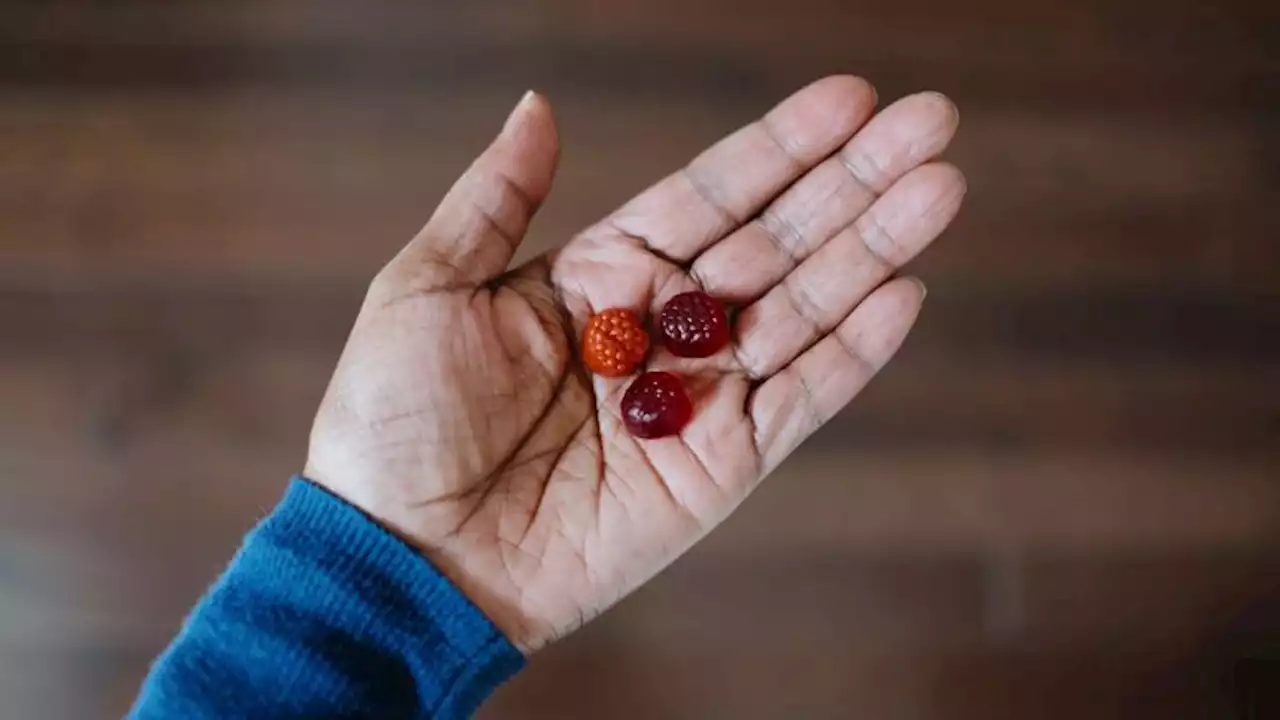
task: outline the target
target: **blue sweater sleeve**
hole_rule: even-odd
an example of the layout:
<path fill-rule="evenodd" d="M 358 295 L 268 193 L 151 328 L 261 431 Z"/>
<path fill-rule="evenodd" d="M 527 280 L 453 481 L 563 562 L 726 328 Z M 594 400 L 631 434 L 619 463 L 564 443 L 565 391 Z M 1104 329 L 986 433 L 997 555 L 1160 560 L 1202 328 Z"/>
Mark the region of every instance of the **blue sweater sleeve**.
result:
<path fill-rule="evenodd" d="M 443 719 L 468 717 L 493 690 L 521 668 L 525 659 L 486 618 L 421 555 L 353 507 L 303 478 L 294 478 L 280 505 L 249 534 L 231 565 L 193 611 L 174 641 L 155 663 L 129 716 L 136 719 L 167 718 L 424 718 Z"/>

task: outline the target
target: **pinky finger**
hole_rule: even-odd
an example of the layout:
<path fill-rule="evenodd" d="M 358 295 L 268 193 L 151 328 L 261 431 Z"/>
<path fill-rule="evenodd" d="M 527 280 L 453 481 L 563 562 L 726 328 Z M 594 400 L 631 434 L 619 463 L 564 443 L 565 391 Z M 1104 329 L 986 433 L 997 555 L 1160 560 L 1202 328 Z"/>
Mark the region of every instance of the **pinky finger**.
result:
<path fill-rule="evenodd" d="M 915 279 L 896 279 L 881 286 L 860 303 L 836 328 L 761 385 L 748 403 L 747 411 L 753 422 L 763 473 L 772 471 L 805 440 L 849 403 L 898 350 L 916 320 L 924 295 L 924 285 Z"/>

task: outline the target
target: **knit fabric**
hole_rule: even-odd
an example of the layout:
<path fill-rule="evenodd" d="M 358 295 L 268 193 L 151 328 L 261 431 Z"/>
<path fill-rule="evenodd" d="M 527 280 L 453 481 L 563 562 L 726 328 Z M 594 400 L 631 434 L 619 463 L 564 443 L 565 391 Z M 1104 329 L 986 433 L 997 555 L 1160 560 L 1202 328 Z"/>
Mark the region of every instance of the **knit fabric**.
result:
<path fill-rule="evenodd" d="M 168 649 L 156 661 L 128 718 L 180 718 L 196 720 L 208 718 L 428 718 L 439 720 L 469 717 L 488 695 L 523 666 L 524 658 L 491 622 L 420 554 L 349 504 L 302 477 L 295 477 L 278 507 L 250 533 L 228 569 L 195 608 Z"/>

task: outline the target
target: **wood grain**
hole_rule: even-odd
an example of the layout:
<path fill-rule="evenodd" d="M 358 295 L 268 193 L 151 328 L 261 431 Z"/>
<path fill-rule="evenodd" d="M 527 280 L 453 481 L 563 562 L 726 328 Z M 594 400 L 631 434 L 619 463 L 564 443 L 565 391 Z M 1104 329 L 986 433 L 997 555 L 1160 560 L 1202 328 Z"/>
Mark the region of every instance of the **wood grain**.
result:
<path fill-rule="evenodd" d="M 358 282 L 370 276 L 423 223 L 431 208 L 499 124 L 511 94 L 436 91 L 426 97 L 343 98 L 314 92 L 285 96 L 256 92 L 187 97 L 155 92 L 86 97 L 70 93 L 24 95 L 0 114 L 0 132 L 13 140 L 0 171 L 9 247 L 3 269 L 11 282 L 73 284 L 252 281 L 282 277 L 297 282 Z M 954 234 L 924 267 L 971 283 L 1067 284 L 1079 273 L 1114 282 L 1174 279 L 1200 284 L 1273 288 L 1280 268 L 1253 238 L 1278 229 L 1261 182 L 1267 170 L 1246 121 L 1192 116 L 1172 122 L 1160 111 L 1119 121 L 1083 113 L 984 112 L 982 105 L 964 114 L 964 129 L 950 157 L 966 169 L 973 198 Z M 566 149 L 555 195 L 539 218 L 524 255 L 561 244 L 633 193 L 683 164 L 698 149 L 767 108 L 767 102 L 728 113 L 712 99 L 676 104 L 644 96 L 602 106 L 581 89 L 555 98 Z"/>
<path fill-rule="evenodd" d="M 459 3 L 232 0 L 196 3 L 49 1 L 0 6 L 0 296 L 0 690 L 6 719 L 120 716 L 154 655 L 303 460 L 309 422 L 371 275 L 410 237 L 525 88 L 538 87 L 554 100 L 565 146 L 558 184 L 520 257 L 553 247 L 799 85 L 834 71 L 870 76 L 884 101 L 927 87 L 949 93 L 962 107 L 962 129 L 947 158 L 967 171 L 968 207 L 938 246 L 909 268 L 931 287 L 922 319 L 899 357 L 865 394 L 774 475 L 722 529 L 616 610 L 540 656 L 484 710 L 483 717 L 986 718 L 1227 718 L 1231 669 L 1280 640 L 1280 295 L 1280 229 L 1273 206 L 1280 181 L 1271 10 L 1257 3 L 1172 0 L 1155 13 L 1131 3 L 903 0 L 879 5 L 818 0 L 663 0 L 605 7 L 586 1 Z"/>

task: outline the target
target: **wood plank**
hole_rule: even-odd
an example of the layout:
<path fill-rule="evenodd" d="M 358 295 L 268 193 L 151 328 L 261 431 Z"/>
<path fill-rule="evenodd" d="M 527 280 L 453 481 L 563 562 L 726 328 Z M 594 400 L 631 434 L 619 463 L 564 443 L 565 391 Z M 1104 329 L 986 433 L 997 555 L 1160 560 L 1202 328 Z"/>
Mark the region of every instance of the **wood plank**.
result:
<path fill-rule="evenodd" d="M 1219 699 L 1219 676 L 1236 659 L 1255 655 L 1280 627 L 1237 619 L 1251 604 L 1274 601 L 1276 557 L 1251 553 L 1094 556 L 1060 555 L 1029 563 L 1018 572 L 1025 589 L 1020 625 L 996 627 L 991 623 L 991 585 L 978 557 L 946 553 L 927 557 L 758 555 L 726 563 L 698 550 L 588 628 L 538 656 L 529 672 L 497 696 L 490 712 L 506 712 L 508 702 L 538 716 L 595 712 L 610 718 L 640 707 L 654 713 L 654 687 L 664 687 L 661 707 L 676 715 L 775 717 L 785 709 L 806 716 L 860 703 L 887 708 L 917 707 L 929 717 L 989 717 L 980 711 L 1042 708 L 1047 689 L 1088 699 L 1072 709 L 1113 712 L 1142 707 L 1163 697 L 1172 709 Z M 8 653 L 18 653 L 34 641 L 33 667 L 58 666 L 98 692 L 73 698 L 81 704 L 107 697 L 126 703 L 151 656 L 169 639 L 181 608 L 158 609 L 137 584 L 117 580 L 106 588 L 79 582 L 79 593 L 37 595 L 15 608 L 57 621 L 70 645 L 51 644 L 33 634 L 8 643 Z M 560 674 L 574 674 L 585 690 L 573 693 L 548 692 L 567 681 Z"/>
<path fill-rule="evenodd" d="M 1079 453 L 973 453 L 881 454 L 814 450 L 796 455 L 763 486 L 707 545 L 728 554 L 763 552 L 774 546 L 795 552 L 825 548 L 1009 548 L 1030 553 L 1058 550 L 1102 552 L 1159 547 L 1275 547 L 1280 516 L 1280 492 L 1273 485 L 1275 458 L 1240 459 L 1225 467 L 1223 461 L 1174 456 L 1163 459 L 1122 453 L 1081 457 Z"/>
<path fill-rule="evenodd" d="M 1256 453 L 1270 446 L 1276 422 L 1278 334 L 1266 300 L 1115 295 L 1109 298 L 953 296 L 945 286 L 938 289 L 913 339 L 893 366 L 844 417 L 814 440 L 813 447 L 884 453 L 983 451 L 1012 456 L 1036 451 L 1146 455 L 1177 447 L 1182 456 L 1209 457 L 1226 453 Z M 4 423 L 15 444 L 53 448 L 72 440 L 92 453 L 109 456 L 160 437 L 188 443 L 206 435 L 245 451 L 269 454 L 293 446 L 303 435 L 359 303 L 358 293 L 282 293 L 275 296 L 215 292 L 178 294 L 137 291 L 58 295 L 15 292 L 0 294 L 0 323 L 8 329 L 3 360 L 8 397 L 14 398 Z"/>
<path fill-rule="evenodd" d="M 1244 0 L 1172 0 L 1155 13 L 1131 3 L 910 0 L 856 8 L 838 0 L 796 0 L 781 13 L 767 0 L 662 0 L 606 8 L 593 1 L 462 3 L 229 0 L 204 3 L 25 1 L 0 6 L 0 429 L 0 692 L 6 717 L 119 717 L 153 656 L 302 460 L 310 418 L 371 274 L 406 238 L 528 85 L 551 94 L 566 138 L 561 183 L 525 251 L 550 247 L 799 84 L 837 69 L 868 74 L 888 99 L 929 85 L 954 95 L 965 113 L 951 157 L 970 175 L 969 205 L 945 241 L 914 266 L 932 289 L 921 323 L 893 368 L 747 502 L 733 519 L 633 598 L 543 655 L 481 717 L 999 718 L 1227 718 L 1222 678 L 1236 660 L 1280 643 L 1280 484 L 1280 377 L 1275 151 L 1273 8 Z"/>
<path fill-rule="evenodd" d="M 966 654 L 918 654 L 881 658 L 850 650 L 822 658 L 780 651 L 766 656 L 722 656 L 689 652 L 636 655 L 606 646 L 590 656 L 537 663 L 496 696 L 480 718 L 591 717 L 632 718 L 668 717 L 807 718 L 873 717 L 888 720 L 1012 720 L 1021 718 L 1123 720 L 1154 718 L 1174 720 L 1221 720 L 1230 706 L 1215 682 L 1222 668 L 1208 663 L 1191 664 L 1172 652 L 1137 657 L 1120 648 L 1101 648 L 1093 653 L 1070 656 L 1022 654 L 989 657 Z M 549 692 L 550 687 L 582 687 L 573 693 Z"/>
<path fill-rule="evenodd" d="M 1269 449 L 1275 430 L 1278 379 L 1274 368 L 1215 374 L 1189 369 L 1151 368 L 1138 364 L 1123 368 L 1080 368 L 1052 364 L 1037 366 L 1005 357 L 974 360 L 975 367 L 958 373 L 952 347 L 921 337 L 922 349 L 911 345 L 853 406 L 813 440 L 810 447 L 872 453 L 904 454 L 916 452 L 1024 454 L 1034 452 L 1159 454 L 1174 446 L 1182 456 L 1205 457 Z M 0 361 L 12 412 L 3 414 L 10 433 L 26 442 L 53 448 L 71 438 L 105 456 L 141 442 L 160 425 L 173 422 L 242 446 L 268 450 L 296 442 L 327 382 L 337 351 L 307 355 L 274 350 L 228 353 L 215 360 L 201 360 L 198 350 L 180 345 L 131 347 L 123 340 L 119 346 L 85 350 L 77 360 Z"/>
<path fill-rule="evenodd" d="M 1091 368 L 1110 367 L 1122 371 L 1150 364 L 1221 372 L 1269 368 L 1280 356 L 1280 317 L 1272 311 L 1273 293 L 1233 294 L 1187 288 L 1162 288 L 1087 286 L 1070 293 L 1050 291 L 1007 293 L 937 283 L 932 287 L 944 300 L 930 303 L 912 342 L 926 355 L 942 352 L 939 363 L 968 358 L 988 362 L 1016 359 L 1062 366 L 1075 361 Z M 111 352 L 122 349 L 206 352 L 211 358 L 260 349 L 319 350 L 332 358 L 340 348 L 363 298 L 364 286 L 215 288 L 192 285 L 181 289 L 162 284 L 158 287 L 112 288 L 62 293 L 39 290 L 0 290 L 0 320 L 6 329 L 4 355 L 46 357 L 50 351 Z"/>
<path fill-rule="evenodd" d="M 340 0 L 229 0 L 220 3 L 175 6 L 139 0 L 120 0 L 107 5 L 66 1 L 15 3 L 5 6 L 4 37 L 24 38 L 52 43 L 137 39 L 135 32 L 140 25 L 154 24 L 165 29 L 175 41 L 215 44 L 229 40 L 282 45 L 304 41 L 385 42 L 409 44 L 431 37 L 474 39 L 561 34 L 596 38 L 603 42 L 653 35 L 668 41 L 721 43 L 740 49 L 762 45 L 778 27 L 848 16 L 847 7 L 838 0 L 796 0 L 793 13 L 779 14 L 768 0 L 712 0 L 688 6 L 676 0 L 657 0 L 644 7 L 619 7 L 598 13 L 588 0 L 559 0 L 535 6 L 509 0 L 482 7 L 471 5 L 425 5 L 407 0 L 391 0 L 357 13 Z M 1183 40 L 1222 41 L 1229 32 L 1246 28 L 1252 20 L 1269 17 L 1269 11 L 1244 0 L 1231 0 L 1210 4 L 1179 0 L 1169 3 L 1170 12 L 1149 19 L 1135 9 L 1096 0 L 1028 5 L 1011 0 L 976 0 L 966 10 L 925 0 L 906 0 L 897 4 L 858 8 L 858 18 L 909 25 L 900 31 L 933 21 L 959 24 L 969 32 L 983 31 L 983 37 L 1008 36 L 991 28 L 979 15 L 985 12 L 1005 12 L 1011 21 L 1029 21 L 1018 28 L 1020 37 L 1063 43 L 1084 39 L 1126 44 L 1132 52 L 1148 51 Z M 834 27 L 823 25 L 814 42 L 835 43 L 848 28 L 838 21 Z M 1150 37 L 1128 37 L 1129 24 L 1141 21 L 1152 30 Z M 683 23 L 672 25 L 665 23 L 677 10 L 684 10 Z M 696 27 L 715 26 L 720 33 L 697 35 Z M 429 20 L 456 22 L 444 32 Z M 1065 28 L 1047 21 L 1064 20 Z M 1209 24 L 1197 32 L 1197 24 Z"/>
<path fill-rule="evenodd" d="M 828 429 L 781 469 L 707 546 L 728 556 L 770 551 L 812 552 L 827 548 L 863 550 L 1013 547 L 1019 551 L 1271 547 L 1280 542 L 1280 490 L 1274 480 L 1273 400 L 1254 398 L 1254 415 L 1245 414 L 1242 396 L 1257 379 L 1243 376 L 1238 385 L 1207 383 L 1201 401 L 1189 404 L 1174 373 L 1162 391 L 1157 372 L 1146 385 L 1138 374 L 1096 386 L 1081 380 L 1083 403 L 1096 398 L 1102 418 L 1081 407 L 1058 414 L 993 402 L 964 411 L 965 399 L 982 393 L 925 381 L 918 397 L 891 387 L 873 388 L 870 402 Z M 278 497 L 284 479 L 302 465 L 307 429 L 328 372 L 327 361 L 281 358 L 244 364 L 230 357 L 203 366 L 167 368 L 164 354 L 151 361 L 88 355 L 81 365 L 59 368 L 47 358 L 29 363 L 4 362 L 4 395 L 13 400 L 0 415 L 5 460 L 0 477 L 0 514 L 11 530 L 54 541 L 63 534 L 132 562 L 155 555 L 153 567 L 165 567 L 172 553 L 198 553 L 191 543 L 156 543 L 156 536 L 204 538 L 205 568 L 211 567 L 243 530 Z M 1111 387 L 1135 385 L 1125 422 L 1109 416 Z M 1023 398 L 1015 374 L 1001 390 L 1012 403 L 1036 399 L 1033 373 Z M 1049 378 L 1044 396 L 1049 404 L 1064 389 Z M 897 369 L 901 385 L 913 385 L 909 367 Z"/>
<path fill-rule="evenodd" d="M 93 96 L 22 94 L 0 111 L 0 133 L 11 139 L 0 163 L 0 202 L 6 250 L 0 283 L 29 287 L 155 283 L 166 277 L 176 286 L 228 282 L 353 283 L 369 277 L 423 223 L 434 203 L 482 146 L 507 109 L 510 96 L 495 93 L 441 94 L 415 99 L 381 93 L 361 105 L 341 95 L 234 93 L 202 98 L 146 93 Z M 1203 286 L 1271 288 L 1280 275 L 1271 237 L 1280 227 L 1269 209 L 1266 168 L 1246 121 L 1217 118 L 1167 121 L 1153 114 L 1122 122 L 1090 110 L 1065 114 L 1011 113 L 980 106 L 965 111 L 964 128 L 951 155 L 970 177 L 970 202 L 956 229 L 920 265 L 931 275 L 980 286 L 998 282 L 1026 288 L 1049 282 L 1067 286 L 1086 276 L 1101 281 L 1150 283 L 1163 278 Z M 610 105 L 576 92 L 559 102 L 566 148 L 557 192 L 539 218 L 524 255 L 557 245 L 760 109 L 726 112 L 709 100 L 674 103 L 632 98 Z"/>
<path fill-rule="evenodd" d="M 1280 600 L 1280 592 L 1271 580 L 1280 566 L 1280 556 L 1255 550 L 1215 552 L 1116 551 L 1106 555 L 1075 552 L 1047 552 L 1016 559 L 996 551 L 940 551 L 933 553 L 762 552 L 726 558 L 698 548 L 605 618 L 605 628 L 639 652 L 676 650 L 750 653 L 757 646 L 825 654 L 855 644 L 860 650 L 888 655 L 927 649 L 961 652 L 1008 651 L 1077 653 L 1103 646 L 1170 646 L 1192 641 L 1205 641 L 1204 650 L 1221 649 L 1236 653 L 1261 652 L 1280 629 L 1274 618 L 1239 619 L 1249 609 Z M 1018 617 L 1009 623 L 994 600 L 1007 589 L 992 577 L 1002 563 L 1019 587 Z M 1258 633 L 1252 641 L 1240 642 L 1246 628 Z"/>
<path fill-rule="evenodd" d="M 1223 661 L 1188 658 L 1171 651 L 1135 653 L 1129 648 L 1107 647 L 1070 656 L 1024 653 L 994 655 L 918 652 L 885 657 L 849 649 L 825 658 L 792 651 L 734 656 L 702 652 L 640 653 L 603 639 L 588 649 L 570 651 L 559 645 L 538 658 L 484 707 L 478 718 L 610 717 L 622 720 L 660 717 L 823 718 L 873 717 L 884 720 L 1009 720 L 1021 718 L 1115 720 L 1223 720 L 1232 707 L 1220 679 L 1229 672 Z M 63 655 L 48 659 L 26 655 L 6 659 L 16 670 L 5 678 L 31 680 L 31 685 L 10 684 L 21 693 L 7 696 L 32 702 L 9 709 L 33 708 L 17 717 L 115 717 L 125 713 L 150 657 L 117 649 L 79 657 Z M 77 693 L 54 685 L 33 668 L 54 668 L 77 681 Z"/>
<path fill-rule="evenodd" d="M 989 10 L 944 8 L 923 0 L 885 8 L 860 8 L 855 23 L 844 8 L 825 1 L 802 3 L 782 17 L 762 3 L 660 4 L 601 13 L 582 3 L 490 6 L 472 9 L 398 2 L 361 14 L 337 4 L 284 2 L 241 5 L 234 10 L 161 10 L 136 4 L 78 17 L 62 8 L 11 11 L 6 50 L 24 61 L 6 66 L 8 83 L 132 84 L 202 86 L 260 82 L 350 83 L 355 82 L 509 83 L 531 75 L 558 85 L 589 85 L 601 91 L 711 93 L 726 96 L 794 83 L 796 75 L 838 65 L 865 67 L 905 88 L 927 75 L 938 82 L 982 77 L 986 95 L 996 101 L 1061 103 L 1064 96 L 1087 94 L 1112 106 L 1178 102 L 1191 97 L 1222 101 L 1239 97 L 1240 87 L 1220 81 L 1224 69 L 1265 62 L 1264 45 L 1253 23 L 1258 12 L 1241 3 L 1213 7 L 1186 1 L 1138 25 L 1130 10 L 1101 3 L 1059 3 L 1018 8 L 1003 0 L 984 3 Z M 173 40 L 138 44 L 130 30 L 140 26 L 164 28 Z M 1018 23 L 1019 33 L 997 32 L 984 20 L 990 13 Z M 804 37 L 805 42 L 778 42 L 787 37 Z M 1007 93 L 1011 80 L 1021 92 Z M 677 28 L 666 20 L 681 17 Z"/>

